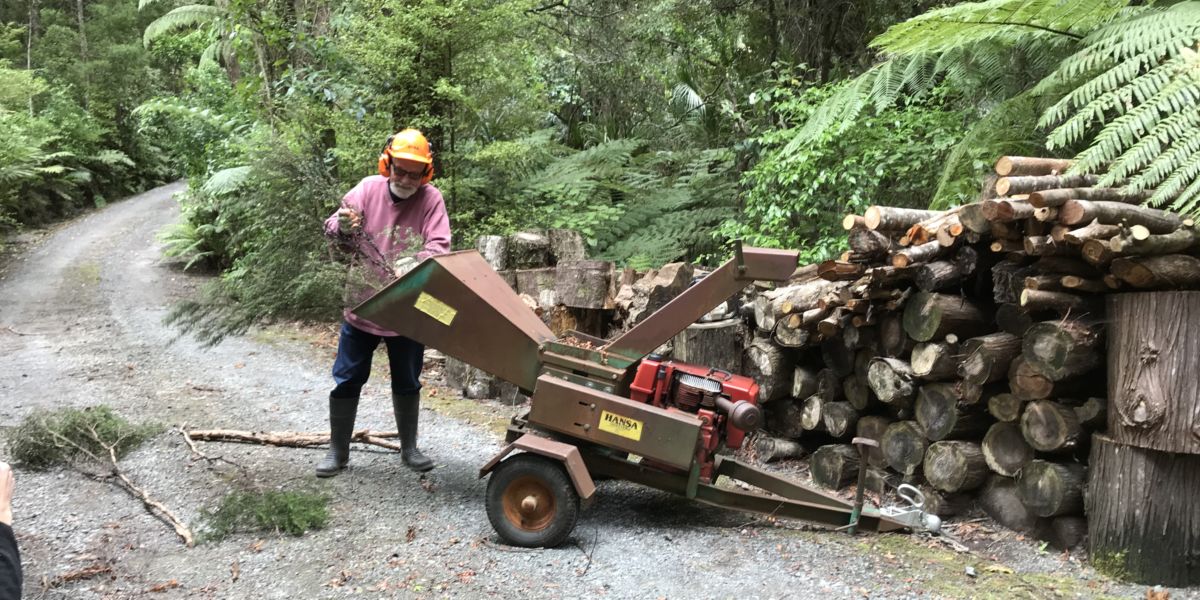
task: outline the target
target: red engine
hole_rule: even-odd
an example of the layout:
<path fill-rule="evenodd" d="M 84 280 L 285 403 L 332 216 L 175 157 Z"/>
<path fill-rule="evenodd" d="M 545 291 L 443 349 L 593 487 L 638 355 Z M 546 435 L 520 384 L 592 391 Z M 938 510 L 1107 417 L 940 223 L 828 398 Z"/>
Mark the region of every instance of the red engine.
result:
<path fill-rule="evenodd" d="M 630 388 L 631 399 L 669 410 L 677 410 L 693 414 L 703 421 L 696 459 L 701 468 L 701 480 L 711 482 L 714 456 L 722 443 L 732 449 L 740 448 L 747 432 L 755 430 L 761 419 L 761 412 L 757 405 L 759 385 L 750 378 L 717 369 L 651 357 L 641 360 Z"/>

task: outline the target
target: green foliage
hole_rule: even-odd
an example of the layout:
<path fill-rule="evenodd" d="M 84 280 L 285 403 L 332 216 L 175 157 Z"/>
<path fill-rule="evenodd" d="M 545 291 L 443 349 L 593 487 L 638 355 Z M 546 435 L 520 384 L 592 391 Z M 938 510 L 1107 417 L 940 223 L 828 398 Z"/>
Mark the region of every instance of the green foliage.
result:
<path fill-rule="evenodd" d="M 722 226 L 723 237 L 742 239 L 751 246 L 800 248 L 802 261 L 816 261 L 830 257 L 843 248 L 845 236 L 839 222 L 846 213 L 861 213 L 872 204 L 923 208 L 929 201 L 938 182 L 938 171 L 928 166 L 941 163 L 960 139 L 962 128 L 972 114 L 968 111 L 955 111 L 933 102 L 885 110 L 861 119 L 859 125 L 840 134 L 831 129 L 796 153 L 786 148 L 794 135 L 793 129 L 767 130 L 755 142 L 760 151 L 756 165 L 744 175 L 745 196 L 742 214 Z M 801 123 L 839 90 L 833 85 L 796 90 L 785 81 L 780 87 L 764 92 L 774 103 L 770 110 L 785 123 Z"/>
<path fill-rule="evenodd" d="M 1148 203 L 1185 213 L 1200 214 L 1200 89 L 1200 57 L 1193 48 L 1200 42 L 1200 2 L 1183 2 L 1163 8 L 1146 8 L 1092 32 L 1083 42 L 1083 47 L 1041 83 L 1040 87 L 1074 85 L 1074 89 L 1044 113 L 1041 126 L 1057 125 L 1048 137 L 1050 149 L 1078 143 L 1090 137 L 1090 145 L 1078 155 L 1072 172 L 1102 172 L 1101 185 L 1125 184 L 1132 191 L 1154 190 Z"/>
<path fill-rule="evenodd" d="M 300 536 L 309 531 L 323 529 L 329 521 L 328 494 L 312 491 L 267 490 L 263 491 L 235 491 L 224 496 L 217 508 L 202 510 L 203 532 L 202 541 L 220 541 L 235 533 L 272 532 Z"/>
<path fill-rule="evenodd" d="M 8 434 L 8 449 L 13 459 L 27 468 L 38 470 L 79 461 L 109 461 L 109 447 L 119 459 L 160 431 L 161 427 L 148 424 L 132 424 L 106 406 L 100 405 L 83 409 L 63 409 L 56 411 L 37 411 L 28 416 Z"/>
<path fill-rule="evenodd" d="M 172 251 L 188 258 L 190 263 L 209 260 L 226 269 L 217 280 L 208 285 L 201 297 L 176 306 L 167 319 L 209 344 L 216 344 L 226 335 L 244 332 L 258 322 L 280 318 L 331 319 L 338 313 L 345 274 L 345 267 L 335 262 L 323 233 L 323 220 L 337 208 L 342 190 L 325 165 L 295 146 L 269 132 L 261 132 L 248 141 L 246 172 L 240 176 L 241 184 L 219 194 L 195 190 L 183 202 L 188 225 L 166 235 L 172 243 Z"/>

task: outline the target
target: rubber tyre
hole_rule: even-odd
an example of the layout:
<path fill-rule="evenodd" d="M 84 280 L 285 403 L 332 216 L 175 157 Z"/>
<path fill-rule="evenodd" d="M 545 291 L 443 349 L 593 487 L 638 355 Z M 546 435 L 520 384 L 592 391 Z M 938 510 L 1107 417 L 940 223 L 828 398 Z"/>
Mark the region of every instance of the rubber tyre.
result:
<path fill-rule="evenodd" d="M 511 545 L 522 547 L 555 547 L 565 541 L 574 529 L 580 512 L 580 499 L 563 465 L 554 459 L 529 453 L 522 453 L 503 461 L 493 469 L 489 479 L 486 497 L 486 512 L 493 527 L 502 540 Z M 521 513 L 520 498 L 533 497 L 537 499 L 535 513 L 527 515 Z"/>

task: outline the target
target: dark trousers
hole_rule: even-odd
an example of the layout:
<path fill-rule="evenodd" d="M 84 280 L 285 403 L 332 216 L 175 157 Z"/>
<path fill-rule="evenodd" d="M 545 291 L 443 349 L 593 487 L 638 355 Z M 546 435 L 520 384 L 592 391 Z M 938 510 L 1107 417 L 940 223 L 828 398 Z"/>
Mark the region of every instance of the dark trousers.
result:
<path fill-rule="evenodd" d="M 386 344 L 391 376 L 391 386 L 393 394 L 406 395 L 419 393 L 421 386 L 419 379 L 423 364 L 423 345 L 403 336 L 378 336 L 356 328 L 344 322 L 340 331 L 337 355 L 331 372 L 336 384 L 330 395 L 335 398 L 357 398 L 370 376 L 372 357 L 381 340 Z"/>

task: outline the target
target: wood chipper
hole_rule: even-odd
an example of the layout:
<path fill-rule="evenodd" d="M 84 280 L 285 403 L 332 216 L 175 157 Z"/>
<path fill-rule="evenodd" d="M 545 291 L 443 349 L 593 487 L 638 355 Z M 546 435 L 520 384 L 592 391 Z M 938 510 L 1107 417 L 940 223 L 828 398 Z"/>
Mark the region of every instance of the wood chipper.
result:
<path fill-rule="evenodd" d="M 531 397 L 529 412 L 510 425 L 505 448 L 480 469 L 480 477 L 490 474 L 486 496 L 487 516 L 501 538 L 512 545 L 531 547 L 559 545 L 572 532 L 579 514 L 594 496 L 596 477 L 624 479 L 720 507 L 803 520 L 829 527 L 887 531 L 908 527 L 936 528 L 936 517 L 922 513 L 919 505 L 898 509 L 864 508 L 825 492 L 782 478 L 719 453 L 723 449 L 737 449 L 761 421 L 757 383 L 748 377 L 698 365 L 685 364 L 655 355 L 653 351 L 753 280 L 785 281 L 796 269 L 797 252 L 739 247 L 734 257 L 627 332 L 610 341 L 572 332 L 559 339 L 475 250 L 432 257 L 352 310 L 358 315 L 515 384 Z M 721 476 L 741 481 L 762 492 L 717 485 Z"/>

